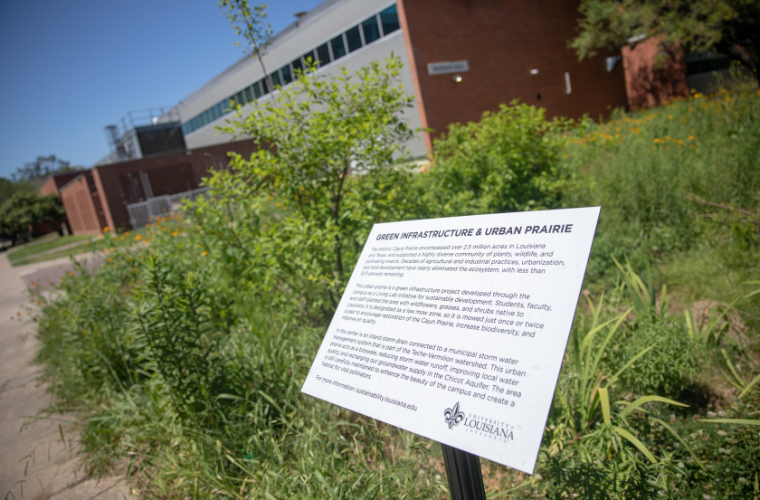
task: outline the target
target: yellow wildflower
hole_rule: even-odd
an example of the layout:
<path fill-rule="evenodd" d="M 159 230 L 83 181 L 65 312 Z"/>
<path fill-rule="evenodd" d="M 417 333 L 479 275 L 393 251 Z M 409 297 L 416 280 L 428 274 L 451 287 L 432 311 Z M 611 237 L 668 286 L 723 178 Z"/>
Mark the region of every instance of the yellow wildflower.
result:
<path fill-rule="evenodd" d="M 143 239 L 142 235 L 139 235 L 139 234 L 135 237 L 136 241 L 137 239 L 138 241 Z"/>
<path fill-rule="evenodd" d="M 204 256 L 208 255 L 208 251 L 203 251 L 202 254 Z"/>

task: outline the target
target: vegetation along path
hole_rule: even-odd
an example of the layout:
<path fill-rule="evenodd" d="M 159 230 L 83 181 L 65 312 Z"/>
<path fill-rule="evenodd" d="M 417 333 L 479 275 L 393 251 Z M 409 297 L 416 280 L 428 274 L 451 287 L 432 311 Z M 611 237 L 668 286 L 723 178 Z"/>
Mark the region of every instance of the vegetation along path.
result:
<path fill-rule="evenodd" d="M 30 319 L 31 306 L 27 286 L 43 286 L 60 280 L 61 276 L 72 271 L 73 265 L 68 258 L 13 268 L 4 253 L 0 256 L 0 451 L 0 498 L 50 499 L 55 500 L 96 498 L 105 500 L 131 498 L 126 484 L 117 478 L 109 478 L 99 481 L 87 477 L 77 470 L 74 458 L 77 442 L 70 430 L 64 424 L 59 431 L 59 424 L 72 419 L 60 415 L 36 421 L 30 419 L 48 406 L 50 398 L 44 385 L 37 382 L 39 368 L 32 363 L 37 347 L 33 323 Z"/>

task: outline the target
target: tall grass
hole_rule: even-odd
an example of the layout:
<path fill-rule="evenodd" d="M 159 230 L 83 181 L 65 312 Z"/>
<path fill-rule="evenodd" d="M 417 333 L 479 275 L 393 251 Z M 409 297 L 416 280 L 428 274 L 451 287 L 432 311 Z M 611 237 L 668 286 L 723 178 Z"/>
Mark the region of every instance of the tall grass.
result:
<path fill-rule="evenodd" d="M 568 133 L 568 122 L 545 124 L 542 113 L 515 104 L 503 112 L 522 127 L 517 140 L 485 152 L 458 172 L 456 159 L 474 144 L 489 148 L 477 124 L 461 127 L 439 144 L 446 158 L 419 175 L 401 168 L 347 179 L 345 200 L 346 272 L 350 271 L 373 222 L 477 211 L 477 207 L 519 207 L 600 204 L 604 207 L 588 276 L 588 300 L 580 304 L 541 452 L 538 474 L 531 479 L 485 463 L 487 489 L 494 498 L 705 498 L 750 498 L 760 462 L 760 438 L 743 428 L 719 428 L 699 418 L 758 419 L 758 384 L 739 400 L 719 374 L 727 356 L 743 381 L 753 380 L 758 371 L 757 338 L 752 321 L 760 296 L 737 291 L 731 321 L 743 321 L 743 349 L 723 336 L 707 344 L 691 341 L 683 315 L 691 296 L 682 294 L 693 282 L 708 297 L 710 286 L 691 274 L 705 268 L 707 277 L 724 268 L 734 273 L 723 289 L 730 296 L 732 284 L 754 279 L 759 235 L 753 218 L 759 202 L 760 98 L 755 91 L 693 97 L 656 110 L 616 117 L 603 125 L 584 121 Z M 300 394 L 301 386 L 330 319 L 335 280 L 324 276 L 318 225 L 279 205 L 266 189 L 251 193 L 245 177 L 234 183 L 234 171 L 210 180 L 214 190 L 182 218 L 159 221 L 140 234 L 121 233 L 105 253 L 106 264 L 94 274 L 81 267 L 62 281 L 58 297 L 45 305 L 40 316 L 41 360 L 56 400 L 50 411 L 77 411 L 81 417 L 83 463 L 92 475 L 121 469 L 145 497 L 169 498 L 314 499 L 446 498 L 448 494 L 437 444 Z M 542 180 L 527 200 L 510 179 L 509 155 L 521 156 L 516 168 L 529 171 L 531 154 L 541 159 Z M 482 125 L 492 132 L 511 126 L 497 115 Z M 680 277 L 665 301 L 660 284 L 668 276 Z"/>

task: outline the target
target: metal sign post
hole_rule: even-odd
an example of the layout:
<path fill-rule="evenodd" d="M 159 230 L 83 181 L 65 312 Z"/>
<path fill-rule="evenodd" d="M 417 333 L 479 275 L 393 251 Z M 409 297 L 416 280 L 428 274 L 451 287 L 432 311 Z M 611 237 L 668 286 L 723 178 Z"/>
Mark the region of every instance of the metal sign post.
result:
<path fill-rule="evenodd" d="M 474 455 L 453 447 L 441 443 L 449 488 L 452 500 L 486 500 L 484 485 L 478 456 Z"/>

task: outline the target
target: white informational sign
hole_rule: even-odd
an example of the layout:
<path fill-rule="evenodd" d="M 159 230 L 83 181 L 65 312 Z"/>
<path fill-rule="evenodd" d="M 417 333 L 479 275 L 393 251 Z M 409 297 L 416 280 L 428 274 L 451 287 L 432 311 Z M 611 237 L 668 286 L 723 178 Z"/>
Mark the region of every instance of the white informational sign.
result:
<path fill-rule="evenodd" d="M 305 393 L 437 441 L 527 473 L 533 473 L 587 265 L 600 208 L 587 208 L 499 214 L 376 224 L 372 230 L 303 387 Z"/>
<path fill-rule="evenodd" d="M 427 64 L 429 76 L 435 75 L 455 73 L 465 72 L 469 72 L 469 65 L 467 60 L 461 60 L 459 61 L 453 61 L 429 63 Z"/>

